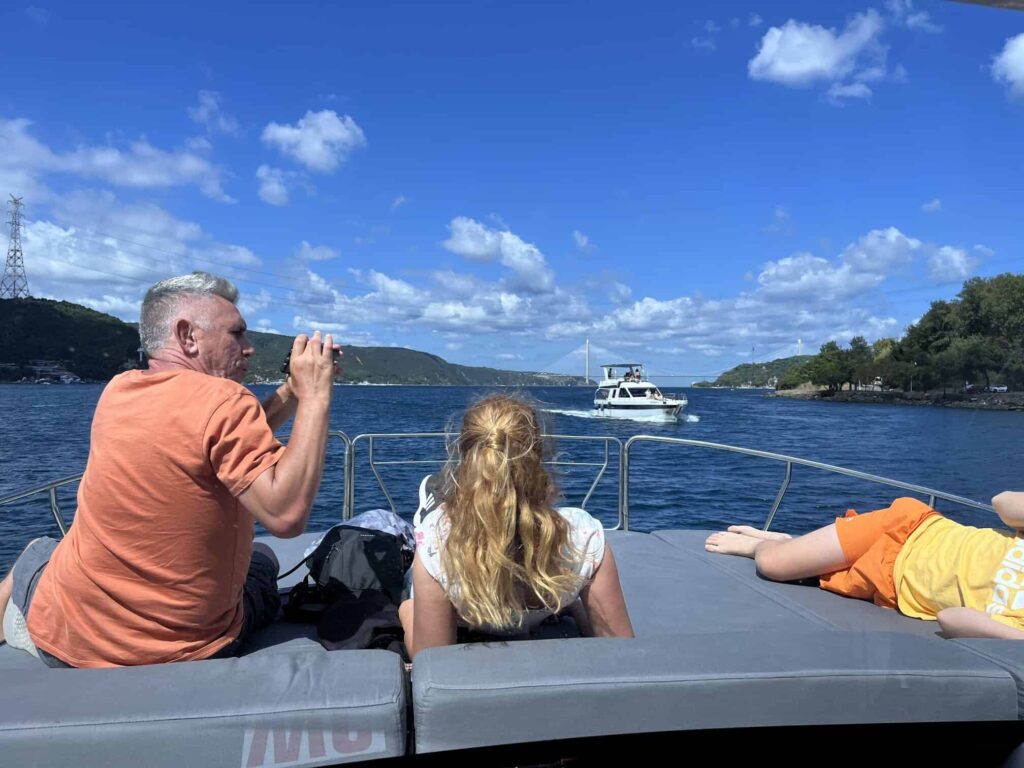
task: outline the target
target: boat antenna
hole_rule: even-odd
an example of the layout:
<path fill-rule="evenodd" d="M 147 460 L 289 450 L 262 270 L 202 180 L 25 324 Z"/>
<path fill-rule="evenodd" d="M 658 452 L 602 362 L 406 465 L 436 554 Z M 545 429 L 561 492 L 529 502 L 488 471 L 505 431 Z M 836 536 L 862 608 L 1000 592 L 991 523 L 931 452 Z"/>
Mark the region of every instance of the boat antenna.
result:
<path fill-rule="evenodd" d="M 585 380 L 585 385 L 590 385 L 590 375 L 589 371 L 590 367 L 590 348 L 589 337 L 586 340 L 586 357 Z"/>

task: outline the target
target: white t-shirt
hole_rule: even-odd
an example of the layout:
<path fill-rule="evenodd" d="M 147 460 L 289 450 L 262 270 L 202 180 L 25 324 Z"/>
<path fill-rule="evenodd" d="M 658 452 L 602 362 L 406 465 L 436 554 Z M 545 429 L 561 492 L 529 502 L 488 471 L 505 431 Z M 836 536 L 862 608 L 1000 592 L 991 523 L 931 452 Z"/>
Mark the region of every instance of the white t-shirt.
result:
<path fill-rule="evenodd" d="M 605 549 L 605 538 L 602 524 L 583 509 L 564 507 L 556 511 L 569 523 L 569 544 L 575 558 L 566 564 L 579 576 L 578 587 L 563 597 L 562 605 L 566 607 L 575 601 L 579 593 L 591 580 L 596 570 L 602 561 Z M 441 567 L 441 552 L 447 533 L 447 524 L 443 506 L 426 515 L 416 529 L 417 553 L 426 570 L 441 586 L 450 600 L 457 593 L 458 584 L 450 584 Z M 545 609 L 526 610 L 521 627 L 511 631 L 517 633 L 531 630 L 552 614 Z M 494 634 L 508 634 L 510 630 L 484 626 L 471 628 Z M 469 626 L 460 616 L 459 625 Z"/>

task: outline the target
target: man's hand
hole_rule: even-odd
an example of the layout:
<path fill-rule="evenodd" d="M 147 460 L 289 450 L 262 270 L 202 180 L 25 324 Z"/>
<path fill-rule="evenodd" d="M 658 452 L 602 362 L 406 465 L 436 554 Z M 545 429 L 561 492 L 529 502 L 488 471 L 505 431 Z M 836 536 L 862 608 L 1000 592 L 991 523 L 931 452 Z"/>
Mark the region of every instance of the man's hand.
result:
<path fill-rule="evenodd" d="M 273 535 L 286 538 L 298 535 L 304 530 L 321 478 L 325 457 L 330 403 L 333 389 L 334 363 L 334 346 L 331 334 L 322 339 L 319 330 L 310 338 L 300 335 L 295 339 L 290 356 L 290 371 L 287 385 L 274 395 L 291 396 L 287 403 L 282 401 L 277 413 L 284 413 L 286 408 L 294 409 L 295 419 L 289 441 L 279 461 L 258 476 L 238 498 L 247 511 Z M 273 424 L 268 411 L 268 423 Z"/>
<path fill-rule="evenodd" d="M 323 399 L 329 402 L 331 398 L 333 379 L 337 367 L 333 359 L 335 347 L 332 337 L 329 333 L 322 340 L 320 331 L 315 331 L 311 339 L 301 334 L 294 340 L 290 358 L 290 371 L 287 383 L 291 391 L 300 403 L 308 399 Z"/>

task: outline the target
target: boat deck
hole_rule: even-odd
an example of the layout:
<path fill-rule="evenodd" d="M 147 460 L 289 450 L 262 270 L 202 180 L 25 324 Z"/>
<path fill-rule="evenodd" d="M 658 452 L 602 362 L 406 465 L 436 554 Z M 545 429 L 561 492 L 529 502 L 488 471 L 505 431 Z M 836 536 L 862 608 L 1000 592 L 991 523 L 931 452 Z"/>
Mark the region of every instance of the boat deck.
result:
<path fill-rule="evenodd" d="M 606 535 L 614 551 L 636 637 L 632 639 L 579 638 L 570 619 L 541 627 L 534 640 L 516 642 L 498 641 L 425 650 L 408 672 L 398 655 L 385 651 L 327 651 L 316 641 L 313 626 L 279 623 L 256 635 L 240 658 L 111 670 L 48 669 L 24 653 L 0 645 L 0 752 L 4 764 L 88 765 L 301 766 L 542 742 L 736 729 L 885 723 L 1020 724 L 1024 710 L 1024 642 L 941 638 L 936 623 L 910 619 L 865 602 L 836 596 L 808 584 L 779 584 L 759 578 L 750 559 L 709 554 L 702 548 L 707 530 L 629 531 L 629 443 L 620 451 L 620 526 Z M 314 532 L 292 540 L 267 539 L 285 568 L 298 562 Z M 771 512 L 780 504 L 792 469 L 806 460 L 722 447 L 786 462 L 786 478 Z M 915 490 L 934 501 L 936 492 L 869 476 L 865 478 Z M 302 576 L 301 570 L 281 581 L 285 591 Z"/>

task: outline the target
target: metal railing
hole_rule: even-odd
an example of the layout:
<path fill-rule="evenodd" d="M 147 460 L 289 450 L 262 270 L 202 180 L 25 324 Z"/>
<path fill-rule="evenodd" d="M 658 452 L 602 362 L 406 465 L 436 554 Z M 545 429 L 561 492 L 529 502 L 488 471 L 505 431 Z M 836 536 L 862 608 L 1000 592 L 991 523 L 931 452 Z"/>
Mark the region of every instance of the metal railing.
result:
<path fill-rule="evenodd" d="M 57 494 L 57 488 L 80 481 L 84 474 L 80 473 L 31 488 L 0 498 L 0 507 L 4 507 L 38 494 L 47 493 L 49 497 L 50 509 L 62 537 L 67 534 L 69 526 L 60 510 Z M 347 471 L 352 451 L 352 441 L 343 431 L 329 431 L 328 438 L 340 439 L 344 445 L 344 460 L 343 477 L 347 476 Z M 289 435 L 285 434 L 281 437 L 286 440 Z"/>
<path fill-rule="evenodd" d="M 66 535 L 69 526 L 60 511 L 56 492 L 59 487 L 80 481 L 83 475 L 77 474 L 28 489 L 0 499 L 0 507 L 9 505 L 26 498 L 42 493 L 48 493 L 51 513 L 53 516 L 62 536 Z"/>
<path fill-rule="evenodd" d="M 763 526 L 764 530 L 768 530 L 792 480 L 793 466 L 798 465 L 901 489 L 928 497 L 928 505 L 934 508 L 937 498 L 975 509 L 993 512 L 992 506 L 960 496 L 918 485 L 825 463 L 766 451 L 691 439 L 638 435 L 629 439 L 624 446 L 620 468 L 620 526 L 625 530 L 629 530 L 629 473 L 633 446 L 638 443 L 657 443 L 728 452 L 785 463 L 784 478 Z"/>
<path fill-rule="evenodd" d="M 374 452 L 379 442 L 390 440 L 447 440 L 455 436 L 450 433 L 440 432 L 424 433 L 372 433 L 359 435 L 351 441 L 350 454 L 346 461 L 345 502 L 345 519 L 351 519 L 355 509 L 356 479 L 356 452 L 360 443 L 367 444 L 367 462 L 392 512 L 398 512 L 387 485 L 379 471 L 379 467 L 426 465 L 440 467 L 447 461 L 447 456 L 437 458 L 386 460 L 375 459 Z M 552 460 L 545 462 L 546 466 L 561 467 L 597 467 L 597 472 L 579 506 L 585 509 L 597 486 L 609 466 L 611 454 L 610 448 L 615 445 L 621 466 L 622 444 L 620 439 L 610 436 L 547 435 L 545 437 L 560 442 L 599 442 L 603 444 L 604 456 L 603 461 L 588 462 L 580 461 L 564 461 L 558 455 Z M 619 485 L 619 508 L 622 504 L 622 489 Z"/>
<path fill-rule="evenodd" d="M 991 505 L 919 485 L 812 460 L 760 450 L 698 440 L 642 435 L 632 437 L 624 443 L 612 436 L 550 435 L 558 442 L 603 442 L 603 461 L 564 461 L 557 455 L 546 466 L 567 467 L 596 467 L 596 474 L 579 506 L 585 508 L 610 464 L 613 446 L 618 455 L 618 521 L 615 528 L 630 530 L 630 469 L 633 463 L 633 449 L 636 444 L 664 444 L 694 449 L 728 452 L 785 464 L 782 482 L 765 520 L 764 529 L 769 529 L 792 481 L 794 467 L 799 466 L 897 488 L 926 497 L 933 508 L 939 499 L 977 510 L 994 512 Z M 361 443 L 367 444 L 367 462 L 391 510 L 398 512 L 379 468 L 387 466 L 443 465 L 447 458 L 380 460 L 373 455 L 378 443 L 390 440 L 442 440 L 452 437 L 447 433 L 372 433 L 350 438 L 343 432 L 331 431 L 328 437 L 342 440 L 344 457 L 343 475 L 344 491 L 342 519 L 351 519 L 355 511 L 356 488 L 356 452 Z M 62 535 L 66 534 L 69 526 L 60 510 L 57 494 L 59 488 L 79 481 L 83 475 L 77 474 L 37 486 L 0 498 L 1 508 L 38 494 L 48 494 L 51 513 Z"/>

